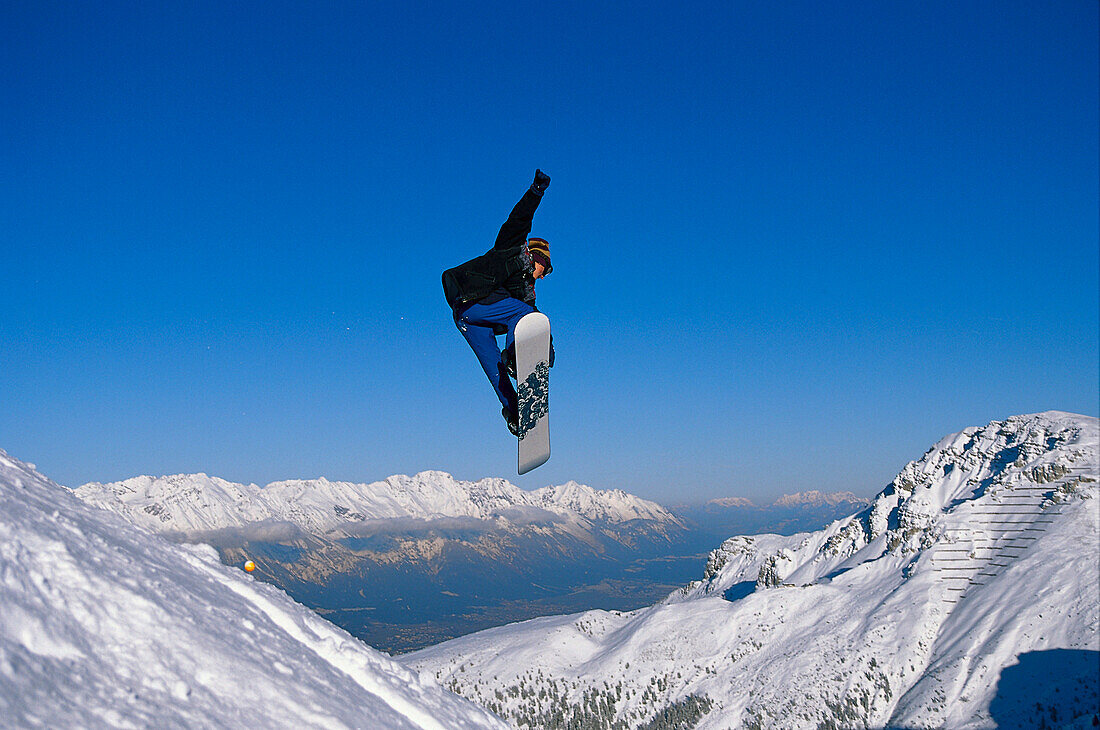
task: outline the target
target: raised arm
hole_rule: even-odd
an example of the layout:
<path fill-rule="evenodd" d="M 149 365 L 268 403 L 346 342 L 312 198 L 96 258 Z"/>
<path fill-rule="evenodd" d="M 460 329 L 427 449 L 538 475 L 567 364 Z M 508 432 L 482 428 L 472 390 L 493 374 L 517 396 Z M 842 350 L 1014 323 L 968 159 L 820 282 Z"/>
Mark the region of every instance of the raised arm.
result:
<path fill-rule="evenodd" d="M 536 170 L 534 180 L 530 187 L 512 210 L 506 222 L 502 225 L 493 248 L 498 249 L 514 248 L 525 243 L 532 226 L 533 216 L 550 181 L 550 177 L 540 170 Z"/>

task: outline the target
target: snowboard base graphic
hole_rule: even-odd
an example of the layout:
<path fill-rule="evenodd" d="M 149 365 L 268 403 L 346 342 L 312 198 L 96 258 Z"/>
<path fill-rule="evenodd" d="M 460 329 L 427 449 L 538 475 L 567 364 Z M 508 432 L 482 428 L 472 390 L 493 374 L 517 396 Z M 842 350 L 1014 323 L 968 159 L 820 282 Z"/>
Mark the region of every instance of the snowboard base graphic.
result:
<path fill-rule="evenodd" d="M 541 313 L 533 312 L 522 317 L 516 326 L 514 334 L 515 340 L 518 405 L 518 473 L 522 475 L 544 464 L 550 458 L 550 447 L 548 413 L 550 326 L 549 319 Z"/>

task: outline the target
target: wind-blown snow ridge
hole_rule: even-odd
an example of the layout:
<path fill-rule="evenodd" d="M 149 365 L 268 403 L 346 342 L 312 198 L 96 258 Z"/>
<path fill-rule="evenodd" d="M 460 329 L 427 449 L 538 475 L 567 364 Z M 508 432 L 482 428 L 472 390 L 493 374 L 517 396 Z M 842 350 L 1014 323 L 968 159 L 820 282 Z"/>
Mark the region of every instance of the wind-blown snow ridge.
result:
<path fill-rule="evenodd" d="M 20 727 L 109 727 L 478 728 L 507 727 L 487 712 L 424 681 L 392 659 L 368 647 L 272 587 L 221 564 L 211 547 L 175 545 L 90 505 L 0 450 L 0 725 Z"/>
<path fill-rule="evenodd" d="M 461 481 L 442 471 L 425 471 L 413 476 L 397 475 L 365 485 L 324 479 L 281 481 L 263 487 L 233 483 L 203 474 L 155 477 L 143 476 L 109 484 L 89 483 L 75 490 L 78 496 L 91 503 L 126 515 L 133 522 L 159 531 L 194 532 L 209 531 L 266 521 L 289 522 L 311 534 L 323 534 L 351 523 L 377 519 L 467 517 L 484 520 L 505 519 L 540 509 L 567 518 L 618 523 L 641 519 L 678 526 L 679 520 L 658 504 L 618 490 L 599 491 L 575 482 L 525 492 L 503 479 L 494 478 L 471 482 Z"/>
<path fill-rule="evenodd" d="M 517 723 L 550 716 L 555 703 L 566 712 L 598 713 L 605 728 L 631 728 L 651 719 L 656 707 L 700 719 L 698 728 L 951 728 L 1036 727 L 1051 722 L 1089 728 L 1100 710 L 1100 489 L 1098 419 L 1053 411 L 1010 418 L 948 436 L 901 471 L 865 511 L 811 534 L 735 536 L 712 554 L 704 578 L 655 606 L 628 614 L 596 611 L 496 628 L 405 656 L 407 662 Z"/>

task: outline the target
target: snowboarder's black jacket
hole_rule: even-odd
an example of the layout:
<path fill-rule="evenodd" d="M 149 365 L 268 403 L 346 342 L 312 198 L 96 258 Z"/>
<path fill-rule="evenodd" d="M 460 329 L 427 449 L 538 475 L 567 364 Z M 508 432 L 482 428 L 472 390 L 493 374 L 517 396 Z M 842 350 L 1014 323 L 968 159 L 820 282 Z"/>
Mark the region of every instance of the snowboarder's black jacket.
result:
<path fill-rule="evenodd" d="M 527 237 L 531 230 L 533 217 L 543 194 L 532 186 L 514 207 L 506 222 L 502 225 L 492 249 L 484 254 L 442 273 L 442 282 L 446 299 L 456 314 L 465 307 L 500 292 L 533 305 L 535 298 L 533 279 L 529 276 L 534 267 L 527 248 Z"/>

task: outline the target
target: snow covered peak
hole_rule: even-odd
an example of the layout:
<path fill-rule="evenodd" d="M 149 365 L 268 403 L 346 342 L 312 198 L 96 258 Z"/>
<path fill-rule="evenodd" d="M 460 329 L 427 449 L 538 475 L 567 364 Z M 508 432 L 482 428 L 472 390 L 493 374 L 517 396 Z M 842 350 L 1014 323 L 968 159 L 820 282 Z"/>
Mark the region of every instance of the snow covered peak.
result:
<path fill-rule="evenodd" d="M 705 504 L 710 505 L 727 508 L 735 507 L 742 508 L 751 508 L 755 506 L 754 502 L 748 498 L 740 497 L 724 497 L 710 500 Z"/>
<path fill-rule="evenodd" d="M 866 504 L 869 500 L 859 497 L 851 492 L 839 492 L 829 493 L 818 490 L 811 490 L 782 496 L 773 502 L 775 506 L 788 507 L 830 505 L 837 505 L 846 503 L 859 504 Z"/>
<path fill-rule="evenodd" d="M 259 495 L 259 489 L 255 484 L 241 485 L 200 473 L 188 475 L 183 474 L 157 477 L 141 476 L 109 484 L 90 484 L 78 491 L 78 495 L 98 507 L 109 509 L 118 504 L 129 504 L 141 512 L 141 519 L 135 522 L 154 529 L 161 529 L 170 524 L 171 528 L 180 531 L 206 530 L 208 524 L 240 524 L 265 520 L 274 518 L 274 511 Z"/>
<path fill-rule="evenodd" d="M 1051 726 L 1091 727 L 1100 698 L 1100 573 L 1100 431 L 1097 419 L 1057 411 L 1008 418 L 946 437 L 900 472 L 865 510 L 820 530 L 791 536 L 745 535 L 731 538 L 712 554 L 703 579 L 652 607 L 629 613 L 595 611 L 498 627 L 407 655 L 405 661 L 520 725 L 546 717 L 598 718 L 602 726 L 641 727 L 662 717 L 689 717 L 699 728 L 941 727 L 964 728 Z"/>
<path fill-rule="evenodd" d="M 678 523 L 678 520 L 658 504 L 627 493 L 619 489 L 599 491 L 571 480 L 563 485 L 538 489 L 532 493 L 537 505 L 552 511 L 578 514 L 592 520 L 613 522 L 618 523 L 638 519 L 660 522 Z"/>
<path fill-rule="evenodd" d="M 348 728 L 365 726 L 384 728 L 506 728 L 499 719 L 419 678 L 391 658 L 369 648 L 272 587 L 220 562 L 211 547 L 175 545 L 129 524 L 119 516 L 94 508 L 0 450 L 0 718 L 6 727 L 240 727 Z M 167 499 L 193 487 L 204 495 L 234 495 L 228 504 L 247 505 L 248 492 L 200 474 L 189 477 L 140 478 L 113 486 L 118 493 L 153 493 Z"/>
<path fill-rule="evenodd" d="M 809 583 L 883 556 L 884 552 L 912 556 L 971 524 L 970 516 L 1022 500 L 1021 494 L 1047 494 L 1046 500 L 1065 500 L 1069 494 L 1096 492 L 1100 431 L 1096 418 L 1055 411 L 1013 417 L 945 436 L 919 459 L 909 463 L 865 510 L 850 518 L 838 520 L 822 532 L 788 538 L 761 536 L 733 538 L 711 555 L 706 582 L 694 590 L 717 593 L 750 579 L 764 586 L 798 582 Z M 777 545 L 798 545 L 780 550 Z"/>
<path fill-rule="evenodd" d="M 618 490 L 600 491 L 574 482 L 527 492 L 503 479 L 492 478 L 471 482 L 461 481 L 442 471 L 424 471 L 412 476 L 396 475 L 366 485 L 323 479 L 282 481 L 263 486 L 236 484 L 202 474 L 136 478 L 110 484 L 90 483 L 77 488 L 77 495 L 88 502 L 126 515 L 135 523 L 160 531 L 189 533 L 222 529 L 265 521 L 289 522 L 311 534 L 323 534 L 354 522 L 405 517 L 428 520 L 446 517 L 468 517 L 483 520 L 495 519 L 526 509 L 544 510 L 571 519 L 618 523 L 639 519 L 679 526 L 679 520 L 657 504 Z"/>

